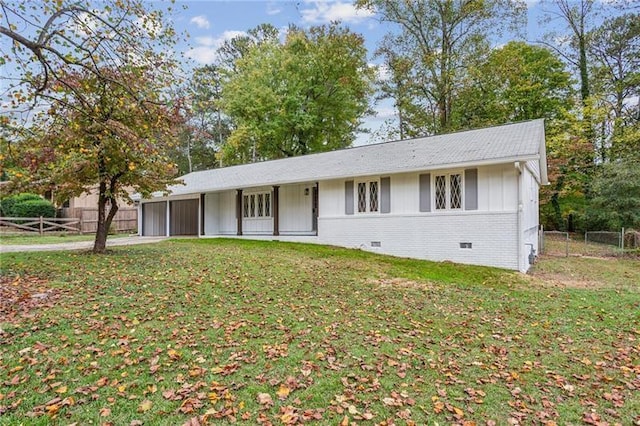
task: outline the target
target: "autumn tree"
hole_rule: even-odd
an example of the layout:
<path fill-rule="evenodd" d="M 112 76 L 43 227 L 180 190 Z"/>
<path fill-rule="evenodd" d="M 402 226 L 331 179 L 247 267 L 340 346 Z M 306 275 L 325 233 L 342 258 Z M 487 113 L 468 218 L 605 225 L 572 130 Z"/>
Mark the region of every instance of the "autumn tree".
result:
<path fill-rule="evenodd" d="M 3 170 L 11 184 L 4 188 L 28 187 L 45 189 L 55 185 L 57 197 L 64 198 L 81 193 L 96 185 L 99 193 L 99 215 L 94 252 L 104 252 L 108 227 L 118 209 L 117 198 L 128 187 L 147 195 L 151 189 L 162 189 L 174 167 L 163 156 L 165 144 L 173 142 L 167 125 L 174 120 L 159 96 L 175 79 L 175 61 L 170 55 L 177 36 L 162 11 L 140 0 L 106 0 L 97 6 L 90 0 L 45 0 L 38 2 L 0 0 L 0 32 L 3 66 L 10 70 L 8 78 L 3 78 L 10 104 L 2 103 L 0 126 L 2 130 L 2 155 L 12 167 Z"/>
<path fill-rule="evenodd" d="M 136 96 L 136 88 L 116 71 L 122 63 L 153 67 L 156 79 L 170 76 L 175 63 L 167 53 L 175 42 L 175 33 L 164 17 L 164 11 L 157 9 L 151 9 L 141 0 L 105 0 L 97 6 L 90 0 L 43 0 L 39 2 L 0 0 L 0 29 L 1 63 L 9 70 L 9 77 L 3 77 L 5 96 L 10 95 L 12 102 L 10 108 L 0 111 L 13 117 L 19 112 L 30 112 L 64 100 L 66 95 L 58 96 L 60 92 L 48 90 L 54 86 L 66 86 L 64 93 L 75 90 L 75 85 L 67 83 L 66 79 L 79 73 L 109 80 L 121 86 L 132 95 Z"/>
<path fill-rule="evenodd" d="M 235 71 L 223 85 L 221 104 L 224 112 L 234 121 L 235 128 L 224 147 L 222 157 L 226 164 L 248 162 L 266 159 L 287 157 L 342 148 L 350 145 L 360 125 L 361 118 L 368 110 L 368 102 L 372 72 L 367 65 L 366 52 L 362 37 L 336 25 L 309 28 L 309 30 L 290 28 L 284 43 L 274 40 L 253 47 L 234 63 Z"/>
<path fill-rule="evenodd" d="M 153 191 L 165 190 L 167 185 L 174 183 L 175 165 L 166 155 L 166 150 L 175 144 L 174 129 L 181 118 L 166 108 L 159 97 L 157 89 L 143 68 L 121 68 L 117 70 L 100 69 L 100 76 L 88 72 L 72 75 L 63 75 L 66 84 L 58 84 L 51 88 L 64 102 L 51 106 L 46 115 L 37 116 L 28 136 L 13 143 L 22 160 L 12 171 L 14 178 L 11 183 L 17 190 L 27 188 L 41 191 L 54 188 L 56 200 L 61 201 L 98 188 L 98 220 L 93 252 L 100 253 L 105 252 L 107 234 L 112 221 L 119 208 L 119 199 L 127 199 L 130 189 L 148 197 Z M 134 95 L 114 80 L 123 76 L 138 88 Z"/>
<path fill-rule="evenodd" d="M 357 5 L 377 12 L 383 21 L 397 24 L 400 30 L 390 32 L 381 48 L 387 64 L 393 70 L 399 52 L 412 63 L 407 69 L 408 77 L 404 80 L 411 81 L 414 86 L 410 91 L 415 95 L 401 100 L 406 103 L 408 99 L 427 114 L 419 125 L 424 133 L 438 133 L 452 129 L 452 113 L 456 100 L 458 82 L 475 62 L 476 58 L 482 57 L 488 50 L 490 37 L 504 28 L 523 20 L 526 7 L 523 1 L 503 0 L 476 1 L 472 0 L 430 0 L 408 1 L 384 0 L 357 0 Z"/>

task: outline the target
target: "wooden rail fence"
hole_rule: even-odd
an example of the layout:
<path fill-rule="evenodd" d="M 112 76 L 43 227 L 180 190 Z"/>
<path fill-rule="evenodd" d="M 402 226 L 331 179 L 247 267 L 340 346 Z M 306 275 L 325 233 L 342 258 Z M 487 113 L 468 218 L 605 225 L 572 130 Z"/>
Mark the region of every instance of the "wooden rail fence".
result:
<path fill-rule="evenodd" d="M 0 226 L 4 226 L 30 232 L 37 232 L 41 235 L 46 232 L 59 231 L 67 231 L 81 233 L 81 220 L 76 218 L 44 218 L 41 216 L 38 218 L 12 217 L 0 217 Z"/>

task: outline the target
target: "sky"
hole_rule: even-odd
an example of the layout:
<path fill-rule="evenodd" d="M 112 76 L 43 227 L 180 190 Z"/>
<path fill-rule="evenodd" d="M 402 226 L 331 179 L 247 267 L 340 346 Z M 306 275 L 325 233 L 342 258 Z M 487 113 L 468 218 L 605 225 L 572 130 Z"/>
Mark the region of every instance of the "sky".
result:
<path fill-rule="evenodd" d="M 393 28 L 389 23 L 381 22 L 378 16 L 368 11 L 356 9 L 350 0 L 319 0 L 279 1 L 265 0 L 261 1 L 233 0 L 192 0 L 177 2 L 174 8 L 173 23 L 177 32 L 186 32 L 189 36 L 188 41 L 179 44 L 178 48 L 190 62 L 187 67 L 208 64 L 215 61 L 215 51 L 224 41 L 240 34 L 262 23 L 269 23 L 285 31 L 290 24 L 305 28 L 316 25 L 328 24 L 332 21 L 339 21 L 353 31 L 363 35 L 369 54 L 369 62 L 375 63 L 374 53 L 381 38 Z M 359 145 L 381 141 L 375 139 L 375 133 L 385 121 L 394 117 L 392 101 L 386 100 L 373 105 L 375 115 L 366 117 L 364 125 L 371 132 L 358 134 L 355 144 Z M 542 35 L 538 22 L 542 9 L 538 1 L 528 0 L 528 24 L 525 34 L 526 40 L 533 41 L 539 39 Z"/>

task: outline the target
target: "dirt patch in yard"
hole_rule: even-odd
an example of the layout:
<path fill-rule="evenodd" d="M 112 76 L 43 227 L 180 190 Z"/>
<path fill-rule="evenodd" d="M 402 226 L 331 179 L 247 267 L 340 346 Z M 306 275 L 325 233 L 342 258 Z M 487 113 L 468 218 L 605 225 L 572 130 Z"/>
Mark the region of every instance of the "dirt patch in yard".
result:
<path fill-rule="evenodd" d="M 33 316 L 35 310 L 47 307 L 52 307 L 60 297 L 60 291 L 50 287 L 47 280 L 41 278 L 30 276 L 20 276 L 16 277 L 0 276 L 0 323 L 5 322 L 12 323 L 21 318 Z"/>
<path fill-rule="evenodd" d="M 608 287 L 601 282 L 581 277 L 566 276 L 568 274 L 556 273 L 534 272 L 533 274 L 527 276 L 533 285 L 541 285 L 545 287 L 558 288 L 594 289 Z"/>
<path fill-rule="evenodd" d="M 383 278 L 375 279 L 371 278 L 367 280 L 367 284 L 370 284 L 378 286 L 382 288 L 404 288 L 423 289 L 432 287 L 432 285 L 428 283 L 415 281 L 403 278 Z"/>

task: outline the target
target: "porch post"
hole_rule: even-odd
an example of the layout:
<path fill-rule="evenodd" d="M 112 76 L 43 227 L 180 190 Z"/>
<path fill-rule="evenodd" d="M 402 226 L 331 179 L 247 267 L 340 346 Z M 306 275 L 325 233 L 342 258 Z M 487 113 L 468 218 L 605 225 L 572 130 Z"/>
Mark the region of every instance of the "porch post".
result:
<path fill-rule="evenodd" d="M 205 194 L 201 192 L 199 202 L 200 227 L 199 236 L 201 236 L 205 235 Z"/>
<path fill-rule="evenodd" d="M 171 214 L 170 207 L 171 209 L 171 204 L 169 200 L 167 200 L 166 203 L 166 213 L 165 236 L 169 237 L 171 229 L 170 224 L 171 218 Z"/>
<path fill-rule="evenodd" d="M 237 228 L 237 235 L 239 236 L 243 235 L 242 228 L 243 212 L 242 212 L 243 190 L 238 188 L 236 196 L 236 206 Z"/>
<path fill-rule="evenodd" d="M 273 235 L 278 237 L 279 233 L 279 186 L 273 186 L 273 209 L 272 207 L 273 213 Z"/>

